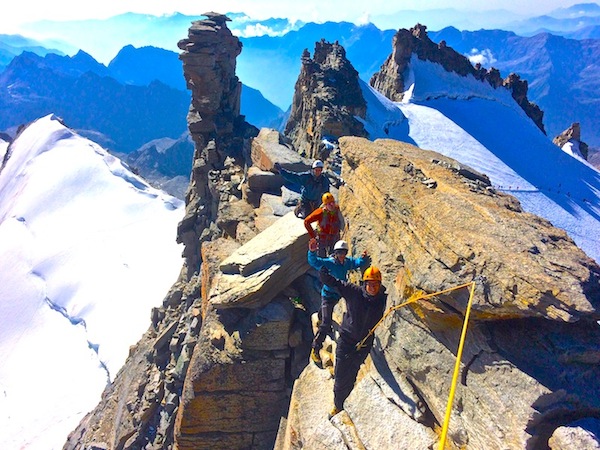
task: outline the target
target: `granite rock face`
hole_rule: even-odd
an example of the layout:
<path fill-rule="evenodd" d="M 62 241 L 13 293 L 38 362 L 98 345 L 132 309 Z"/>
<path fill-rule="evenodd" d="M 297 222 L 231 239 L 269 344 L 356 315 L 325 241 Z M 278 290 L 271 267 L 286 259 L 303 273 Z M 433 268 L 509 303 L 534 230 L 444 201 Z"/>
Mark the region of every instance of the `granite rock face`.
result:
<path fill-rule="evenodd" d="M 344 138 L 342 148 L 347 169 L 342 173 L 355 194 L 351 197 L 362 203 L 349 205 L 348 190 L 341 190 L 341 200 L 346 200 L 344 212 L 351 224 L 366 223 L 365 236 L 372 237 L 366 248 L 388 248 L 383 261 L 402 261 L 411 271 L 412 280 L 419 289 L 431 292 L 472 280 L 479 277 L 483 280 L 477 287 L 473 313 L 477 319 L 506 319 L 532 317 L 571 322 L 590 315 L 598 317 L 597 304 L 592 301 L 599 293 L 598 266 L 577 247 L 565 232 L 552 226 L 548 221 L 523 211 L 515 198 L 495 192 L 484 176 L 449 158 L 392 140 L 379 140 L 374 143 L 361 139 Z M 383 246 L 385 236 L 395 240 Z M 384 229 L 376 230 L 376 224 L 386 224 Z"/>
<path fill-rule="evenodd" d="M 366 104 L 359 85 L 358 73 L 346 57 L 345 49 L 337 42 L 331 43 L 322 40 L 315 43 L 315 49 L 313 59 L 307 49 L 302 56 L 302 66 L 296 85 L 289 118 L 285 128 L 285 135 L 290 138 L 294 147 L 301 155 L 315 159 L 328 159 L 327 149 L 322 143 L 324 138 L 350 135 L 355 136 L 367 136 L 364 126 L 355 116 L 364 118 L 366 113 Z"/>
<path fill-rule="evenodd" d="M 434 62 L 443 66 L 447 71 L 456 73 L 462 76 L 471 75 L 479 80 L 487 82 L 495 88 L 503 87 L 509 90 L 515 100 L 540 129 L 545 133 L 543 122 L 543 111 L 536 105 L 530 102 L 527 98 L 528 85 L 526 80 L 521 80 L 517 74 L 511 74 L 503 80 L 496 68 L 483 69 L 480 64 L 473 66 L 467 58 L 446 45 L 445 41 L 436 44 L 428 37 L 425 26 L 418 24 L 410 29 L 400 29 L 393 38 L 392 47 L 392 52 L 381 67 L 379 71 L 372 76 L 370 82 L 371 86 L 393 101 L 401 101 L 406 89 L 404 76 L 412 55 L 416 54 L 419 59 Z"/>
<path fill-rule="evenodd" d="M 438 154 L 390 140 L 369 141 L 347 137 L 339 141 L 344 160 L 342 173 L 348 184 L 339 191 L 342 210 L 350 225 L 345 237 L 351 244 L 351 251 L 369 250 L 374 264 L 380 267 L 389 293 L 389 307 L 402 303 L 411 291 L 436 292 L 471 281 L 477 282 L 448 436 L 454 448 L 479 449 L 547 448 L 551 435 L 556 446 L 568 430 L 562 429 L 577 419 L 593 420 L 600 410 L 599 390 L 600 328 L 596 322 L 600 316 L 600 268 L 563 233 L 544 220 L 523 212 L 515 198 L 494 191 L 483 175 Z M 350 420 L 326 421 L 331 398 L 321 392 L 325 405 L 312 401 L 318 376 L 307 369 L 297 381 L 285 425 L 278 438 L 278 449 L 297 449 L 312 445 L 315 434 L 330 443 L 326 448 L 345 448 L 346 427 L 355 427 L 363 448 L 413 448 L 410 443 L 419 443 L 416 448 L 434 448 L 444 416 L 469 290 L 465 288 L 408 305 L 390 314 L 376 331 L 376 343 L 345 406 Z M 395 447 L 400 435 L 407 446 Z"/>

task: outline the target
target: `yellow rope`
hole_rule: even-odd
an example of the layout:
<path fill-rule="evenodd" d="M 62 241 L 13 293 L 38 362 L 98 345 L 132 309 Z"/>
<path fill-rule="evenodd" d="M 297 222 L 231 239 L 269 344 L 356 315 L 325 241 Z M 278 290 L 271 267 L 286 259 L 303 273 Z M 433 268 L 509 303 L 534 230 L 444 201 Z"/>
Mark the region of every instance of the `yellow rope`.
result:
<path fill-rule="evenodd" d="M 440 450 L 444 450 L 453 401 L 460 368 L 460 364 L 462 357 L 462 353 L 469 319 L 473 296 L 474 294 L 475 282 L 471 282 L 471 287 L 469 299 L 466 310 L 458 349 L 457 353 L 455 366 L 452 380 L 450 392 L 446 409 L 445 417 L 440 438 L 439 447 Z"/>
<path fill-rule="evenodd" d="M 394 311 L 419 300 L 431 298 L 436 296 L 466 287 L 475 283 L 470 281 L 469 283 L 465 283 L 458 286 L 440 291 L 430 294 L 426 294 L 422 291 L 418 291 L 411 295 L 408 300 L 398 305 L 391 307 L 383 316 L 373 327 L 365 337 L 356 345 L 356 349 L 358 350 L 363 347 L 366 341 L 374 332 L 379 325 Z"/>
<path fill-rule="evenodd" d="M 460 362 L 462 358 L 462 353 L 466 336 L 467 327 L 474 294 L 475 282 L 472 281 L 461 285 L 430 294 L 426 294 L 422 291 L 418 291 L 411 295 L 408 300 L 400 304 L 390 308 L 369 332 L 365 338 L 356 345 L 356 349 L 359 350 L 363 347 L 368 338 L 372 335 L 377 327 L 394 311 L 419 300 L 430 298 L 459 289 L 470 286 L 470 293 L 462 329 L 450 391 L 446 409 L 445 417 L 440 438 L 439 449 L 445 450 L 445 444 L 457 382 L 460 369 Z"/>

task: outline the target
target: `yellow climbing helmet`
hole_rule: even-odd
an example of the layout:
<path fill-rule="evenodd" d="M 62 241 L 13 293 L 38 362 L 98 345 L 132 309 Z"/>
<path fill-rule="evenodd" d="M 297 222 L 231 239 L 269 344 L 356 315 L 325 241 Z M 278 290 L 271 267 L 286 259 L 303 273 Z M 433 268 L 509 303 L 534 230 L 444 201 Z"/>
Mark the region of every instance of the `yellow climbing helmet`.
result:
<path fill-rule="evenodd" d="M 331 193 L 327 192 L 322 195 L 322 201 L 323 205 L 325 205 L 329 203 L 335 202 L 334 196 Z"/>
<path fill-rule="evenodd" d="M 365 271 L 363 275 L 363 281 L 377 281 L 381 282 L 382 278 L 380 270 L 377 267 L 373 266 L 369 266 Z"/>

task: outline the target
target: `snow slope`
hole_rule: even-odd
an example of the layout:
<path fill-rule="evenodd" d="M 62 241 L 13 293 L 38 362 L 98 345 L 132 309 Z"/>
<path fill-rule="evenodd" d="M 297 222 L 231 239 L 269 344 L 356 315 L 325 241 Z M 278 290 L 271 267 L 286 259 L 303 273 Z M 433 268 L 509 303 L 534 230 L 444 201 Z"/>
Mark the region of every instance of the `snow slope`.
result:
<path fill-rule="evenodd" d="M 35 122 L 23 131 L 10 148 L 0 147 L 2 154 L 9 151 L 9 158 L 0 170 L 0 440 L 2 449 L 61 449 L 69 433 L 87 412 L 95 407 L 105 386 L 124 363 L 130 346 L 136 343 L 149 326 L 151 308 L 159 305 L 180 271 L 182 248 L 175 242 L 177 225 L 183 216 L 184 206 L 182 202 L 152 188 L 132 173 L 117 159 L 95 144 L 79 136 L 64 126 L 52 115 Z"/>
<path fill-rule="evenodd" d="M 488 83 L 479 81 L 470 76 L 465 78 L 447 71 L 438 64 L 420 60 L 413 55 L 406 78 L 407 82 L 405 99 L 400 103 L 393 103 L 366 84 L 361 84 L 367 104 L 367 114 L 365 125 L 371 139 L 390 138 L 408 142 L 421 148 L 436 151 L 489 176 L 494 187 L 519 199 L 524 210 L 548 219 L 553 225 L 563 229 L 593 259 L 600 263 L 600 173 L 588 163 L 558 148 L 541 132 L 516 103 L 506 89 L 494 89 Z"/>

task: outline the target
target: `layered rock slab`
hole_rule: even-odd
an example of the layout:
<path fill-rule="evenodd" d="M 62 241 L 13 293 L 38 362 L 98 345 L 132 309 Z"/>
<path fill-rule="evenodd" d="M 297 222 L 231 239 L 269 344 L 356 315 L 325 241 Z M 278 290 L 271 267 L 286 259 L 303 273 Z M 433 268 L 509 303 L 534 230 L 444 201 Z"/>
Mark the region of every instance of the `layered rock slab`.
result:
<path fill-rule="evenodd" d="M 220 264 L 220 272 L 212 282 L 212 288 L 207 302 L 220 309 L 235 307 L 253 308 L 266 306 L 276 294 L 280 292 L 296 278 L 301 275 L 309 269 L 306 254 L 308 235 L 302 221 L 296 217 L 293 212 L 289 212 L 271 226 L 238 249 Z"/>
<path fill-rule="evenodd" d="M 600 400 L 593 393 L 599 389 L 598 343 L 599 267 L 577 247 L 565 233 L 539 217 L 523 212 L 515 198 L 494 192 L 484 176 L 455 161 L 410 145 L 387 140 L 371 142 L 358 138 L 343 138 L 340 143 L 344 159 L 343 175 L 349 186 L 341 191 L 342 209 L 350 224 L 350 240 L 355 247 L 368 249 L 375 264 L 383 268 L 385 284 L 390 287 L 390 304 L 398 304 L 402 299 L 400 275 L 410 273 L 409 284 L 426 292 L 435 292 L 473 280 L 477 282 L 469 331 L 462 361 L 461 374 L 451 419 L 449 439 L 463 448 L 535 448 L 546 443 L 556 427 L 599 412 Z M 443 421 L 468 291 L 464 289 L 396 311 L 377 331 L 376 352 L 384 356 L 381 369 L 406 377 L 430 410 L 435 424 Z"/>
<path fill-rule="evenodd" d="M 597 321 L 600 317 L 600 267 L 574 244 L 564 231 L 554 227 L 546 220 L 523 211 L 514 197 L 495 192 L 485 176 L 449 158 L 406 144 L 390 140 L 368 141 L 364 139 L 345 137 L 341 141 L 345 164 L 344 176 L 349 187 L 340 191 L 344 214 L 352 225 L 352 236 L 358 247 L 369 249 L 375 263 L 385 266 L 389 282 L 393 281 L 400 267 L 406 266 L 410 271 L 413 285 L 427 292 L 434 292 L 477 279 L 473 312 L 476 319 L 500 319 L 534 317 L 570 322 L 585 317 Z M 467 298 L 467 291 L 456 293 L 455 308 L 464 309 Z"/>
<path fill-rule="evenodd" d="M 203 244 L 203 261 L 212 263 L 203 274 L 202 286 L 211 286 L 210 291 L 203 291 L 204 317 L 199 337 L 187 372 L 174 430 L 177 449 L 272 448 L 281 418 L 285 413 L 289 400 L 288 388 L 290 373 L 297 364 L 294 360 L 295 347 L 302 343 L 302 325 L 297 316 L 306 313 L 284 293 L 295 280 L 303 275 L 309 268 L 306 258 L 308 236 L 302 222 L 291 211 L 265 230 L 234 251 L 217 265 L 213 255 L 220 255 L 218 242 Z"/>
<path fill-rule="evenodd" d="M 545 448 L 554 432 L 580 419 L 598 417 L 600 399 L 595 394 L 600 388 L 600 327 L 597 323 L 599 299 L 599 266 L 572 243 L 568 236 L 545 220 L 522 211 L 517 199 L 494 191 L 486 176 L 449 158 L 399 142 L 346 137 L 339 140 L 343 159 L 342 174 L 347 183 L 340 191 L 340 205 L 349 225 L 346 236 L 353 251 L 368 250 L 375 265 L 380 267 L 389 293 L 388 306 L 398 305 L 417 289 L 429 294 L 475 280 L 477 286 L 451 414 L 448 441 L 457 449 L 506 449 Z M 444 418 L 469 289 L 464 288 L 393 311 L 377 330 L 371 365 L 369 358 L 345 407 L 364 448 L 435 448 Z M 331 448 L 344 448 L 323 416 L 331 405 L 326 386 L 308 367 L 296 382 L 285 427 L 278 437 L 278 448 L 302 448 L 311 444 L 314 435 L 326 436 Z M 315 398 L 322 400 L 313 416 L 308 412 Z M 384 411 L 385 421 L 371 421 Z"/>

